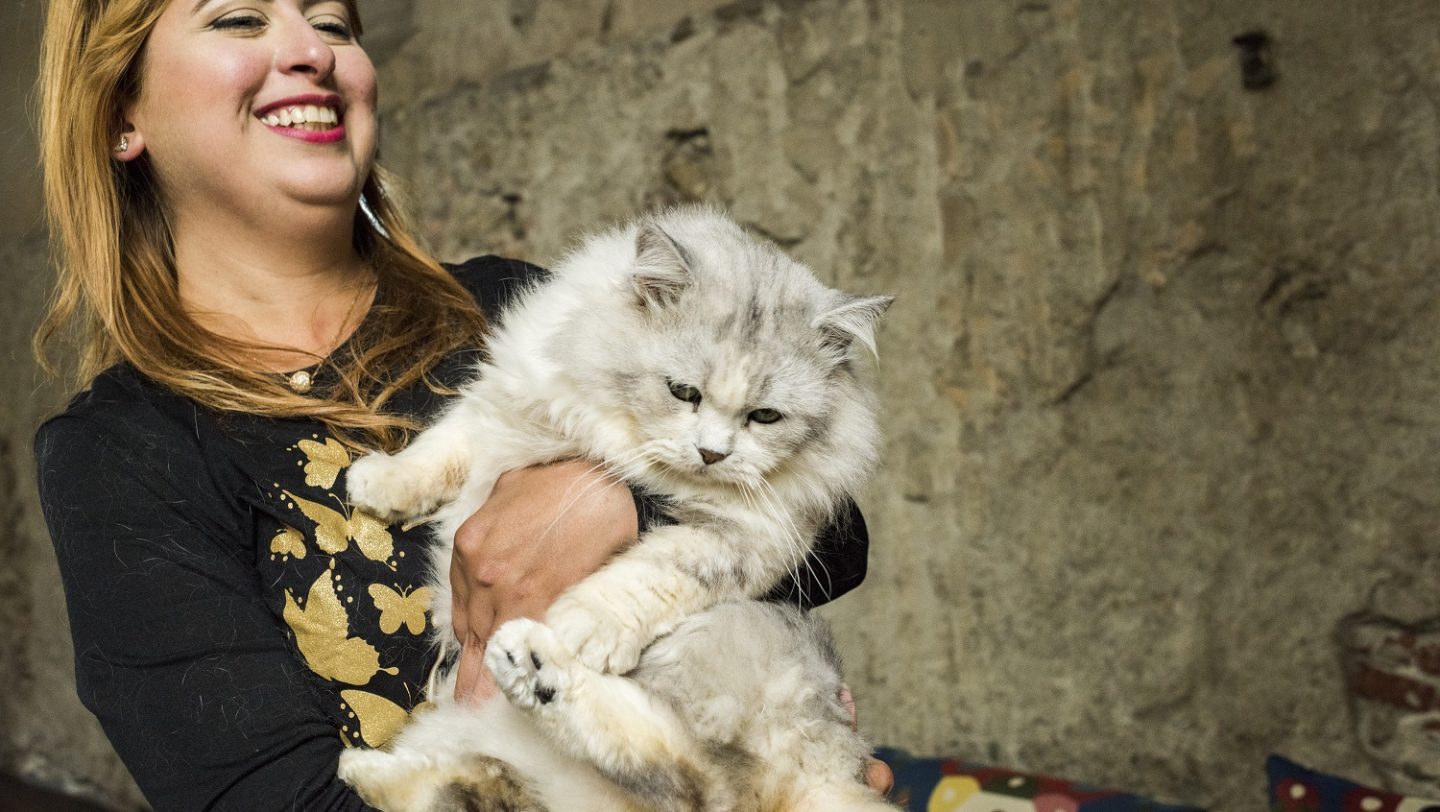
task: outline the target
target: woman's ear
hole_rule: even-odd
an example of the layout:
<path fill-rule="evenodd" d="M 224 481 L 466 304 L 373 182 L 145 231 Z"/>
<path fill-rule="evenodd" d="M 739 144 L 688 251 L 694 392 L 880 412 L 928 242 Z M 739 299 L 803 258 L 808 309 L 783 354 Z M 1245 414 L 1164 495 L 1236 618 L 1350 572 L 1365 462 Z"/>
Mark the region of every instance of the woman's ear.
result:
<path fill-rule="evenodd" d="M 115 160 L 122 162 L 133 161 L 143 153 L 145 146 L 143 135 L 129 122 L 125 122 L 120 133 L 116 135 L 111 146 L 112 156 Z"/>

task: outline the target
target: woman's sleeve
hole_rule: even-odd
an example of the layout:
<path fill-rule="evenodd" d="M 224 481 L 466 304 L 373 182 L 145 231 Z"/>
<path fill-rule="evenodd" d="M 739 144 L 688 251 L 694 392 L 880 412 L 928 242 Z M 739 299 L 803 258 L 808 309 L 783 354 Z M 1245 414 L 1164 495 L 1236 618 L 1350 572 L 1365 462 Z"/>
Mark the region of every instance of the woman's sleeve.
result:
<path fill-rule="evenodd" d="M 35 441 L 42 504 L 60 566 L 74 645 L 77 689 L 156 812 L 210 810 L 331 810 L 348 812 L 372 809 L 334 775 L 343 742 L 323 711 L 316 686 L 265 602 L 237 520 L 189 437 L 137 429 L 109 432 L 94 419 L 59 417 L 42 427 Z"/>
<path fill-rule="evenodd" d="M 767 599 L 796 604 L 802 608 L 809 609 L 830 602 L 860 585 L 866 575 L 869 543 L 867 527 L 857 504 L 848 500 L 819 534 L 815 546 L 807 557 L 797 576 L 787 576 L 767 595 Z"/>

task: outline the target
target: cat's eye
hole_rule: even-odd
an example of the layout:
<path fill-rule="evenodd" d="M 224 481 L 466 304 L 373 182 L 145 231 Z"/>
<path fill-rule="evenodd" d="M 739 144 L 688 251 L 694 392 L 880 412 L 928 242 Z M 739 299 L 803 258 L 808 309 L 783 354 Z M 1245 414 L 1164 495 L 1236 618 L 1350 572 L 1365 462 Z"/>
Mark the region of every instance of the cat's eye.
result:
<path fill-rule="evenodd" d="M 782 419 L 783 415 L 774 409 L 762 408 L 753 411 L 749 413 L 748 418 L 750 421 L 764 424 L 772 424 Z"/>
<path fill-rule="evenodd" d="M 692 386 L 671 381 L 668 384 L 671 394 L 676 398 L 683 401 L 698 405 L 701 401 L 702 397 L 698 389 Z"/>

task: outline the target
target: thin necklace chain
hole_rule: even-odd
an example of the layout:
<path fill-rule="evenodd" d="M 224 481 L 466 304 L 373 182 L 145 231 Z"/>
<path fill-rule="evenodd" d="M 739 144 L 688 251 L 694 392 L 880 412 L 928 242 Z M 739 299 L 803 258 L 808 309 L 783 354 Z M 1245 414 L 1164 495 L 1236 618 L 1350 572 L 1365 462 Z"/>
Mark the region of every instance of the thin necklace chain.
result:
<path fill-rule="evenodd" d="M 368 286 L 362 282 L 357 288 L 329 346 L 329 353 L 333 353 L 342 344 L 341 339 L 357 309 L 360 300 L 366 291 Z M 311 367 L 295 371 L 286 377 L 286 384 L 290 389 L 298 394 L 305 394 L 313 387 L 314 379 L 314 373 L 312 369 L 318 370 L 318 366 L 326 361 L 323 357 L 321 361 Z"/>

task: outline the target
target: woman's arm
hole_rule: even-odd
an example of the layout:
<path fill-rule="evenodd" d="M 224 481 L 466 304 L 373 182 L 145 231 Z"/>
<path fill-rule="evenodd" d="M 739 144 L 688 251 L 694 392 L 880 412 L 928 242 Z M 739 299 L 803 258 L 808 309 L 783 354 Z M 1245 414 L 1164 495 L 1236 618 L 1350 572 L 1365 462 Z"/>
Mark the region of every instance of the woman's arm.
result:
<path fill-rule="evenodd" d="M 343 743 L 321 706 L 316 684 L 266 605 L 239 530 L 221 507 L 221 497 L 194 449 L 177 449 L 175 436 L 134 430 L 110 431 L 91 420 L 61 417 L 43 426 L 35 440 L 41 498 L 64 582 L 75 654 L 77 686 L 81 701 L 96 715 L 117 752 L 157 812 L 221 809 L 370 811 L 334 773 Z"/>

